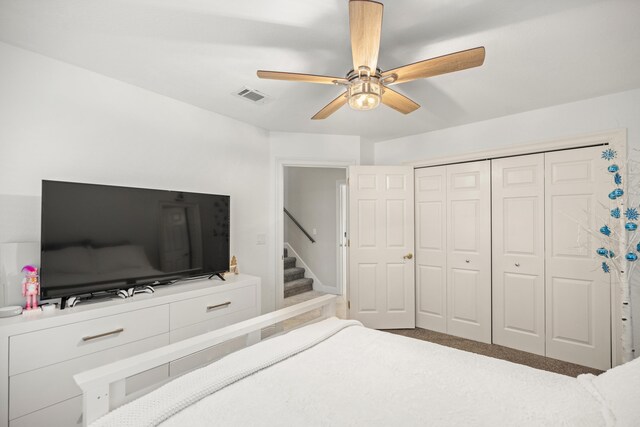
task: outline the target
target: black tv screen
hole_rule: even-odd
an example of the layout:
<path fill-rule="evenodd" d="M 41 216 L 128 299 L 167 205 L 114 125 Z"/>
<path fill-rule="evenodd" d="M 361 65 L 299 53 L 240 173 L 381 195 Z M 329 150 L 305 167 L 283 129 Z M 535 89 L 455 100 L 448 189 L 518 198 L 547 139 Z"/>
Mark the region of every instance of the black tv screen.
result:
<path fill-rule="evenodd" d="M 63 297 L 138 286 L 188 277 L 210 275 L 227 271 L 229 263 L 230 216 L 230 196 L 53 181 L 42 181 L 41 266 L 40 277 L 42 298 Z"/>

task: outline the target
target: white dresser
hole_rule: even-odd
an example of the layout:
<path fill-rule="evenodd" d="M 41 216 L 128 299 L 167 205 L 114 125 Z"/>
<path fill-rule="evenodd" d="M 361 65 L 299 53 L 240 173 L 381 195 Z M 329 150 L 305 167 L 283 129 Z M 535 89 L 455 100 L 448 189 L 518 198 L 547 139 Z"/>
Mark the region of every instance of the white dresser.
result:
<path fill-rule="evenodd" d="M 81 394 L 72 377 L 76 373 L 162 346 L 260 315 L 260 278 L 247 275 L 228 276 L 226 283 L 217 279 L 186 282 L 156 288 L 155 294 L 138 294 L 126 300 L 114 299 L 97 303 L 82 303 L 73 308 L 46 313 L 39 313 L 0 320 L 0 427 L 81 426 Z M 184 372 L 216 359 L 245 344 L 245 340 L 238 340 L 221 347 L 215 347 L 140 374 L 127 380 L 127 394 L 167 378 Z"/>

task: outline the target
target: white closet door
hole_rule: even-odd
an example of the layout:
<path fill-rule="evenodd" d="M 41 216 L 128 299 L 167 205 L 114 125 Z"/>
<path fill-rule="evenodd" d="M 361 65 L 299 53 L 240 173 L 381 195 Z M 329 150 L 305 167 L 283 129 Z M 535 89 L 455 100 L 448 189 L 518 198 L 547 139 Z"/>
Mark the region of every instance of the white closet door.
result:
<path fill-rule="evenodd" d="M 446 333 L 446 303 L 447 299 L 446 284 L 446 223 L 446 186 L 447 182 L 445 166 L 417 169 L 415 173 L 416 257 L 416 326 L 440 332 Z"/>
<path fill-rule="evenodd" d="M 550 357 L 604 370 L 611 367 L 610 294 L 609 276 L 599 271 L 596 251 L 599 241 L 586 232 L 582 232 L 579 223 L 591 230 L 598 229 L 604 218 L 608 218 L 607 177 L 603 163 L 600 158 L 601 146 L 581 149 L 545 153 L 546 267 L 546 355 Z"/>
<path fill-rule="evenodd" d="M 413 168 L 408 166 L 349 166 L 349 222 L 350 232 L 349 263 L 350 279 L 349 283 L 350 317 L 359 320 L 368 327 L 379 329 L 410 328 L 415 327 L 415 312 L 414 249 L 414 193 Z"/>
<path fill-rule="evenodd" d="M 492 263 L 493 273 L 492 277 L 493 319 L 493 343 L 541 355 L 545 354 L 544 263 L 544 154 L 536 154 L 492 160 L 492 236 L 493 256 Z"/>
<path fill-rule="evenodd" d="M 447 333 L 454 335 L 487 343 L 491 343 L 491 224 L 490 161 L 484 161 L 447 166 L 447 214 L 448 218 L 447 233 Z"/>

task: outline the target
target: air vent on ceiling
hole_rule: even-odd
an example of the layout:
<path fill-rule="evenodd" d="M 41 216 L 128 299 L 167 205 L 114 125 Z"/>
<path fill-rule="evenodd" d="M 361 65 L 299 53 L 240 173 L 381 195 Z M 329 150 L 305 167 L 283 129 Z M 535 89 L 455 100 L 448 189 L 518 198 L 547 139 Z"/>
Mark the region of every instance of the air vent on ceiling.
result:
<path fill-rule="evenodd" d="M 252 102 L 258 104 L 263 104 L 270 99 L 267 95 L 259 91 L 245 87 L 233 93 L 235 95 Z"/>

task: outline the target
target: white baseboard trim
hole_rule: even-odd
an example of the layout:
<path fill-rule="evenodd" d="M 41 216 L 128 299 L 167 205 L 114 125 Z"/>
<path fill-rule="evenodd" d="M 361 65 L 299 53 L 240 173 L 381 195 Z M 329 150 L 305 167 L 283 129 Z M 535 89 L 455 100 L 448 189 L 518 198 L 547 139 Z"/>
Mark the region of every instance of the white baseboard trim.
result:
<path fill-rule="evenodd" d="M 335 287 L 325 286 L 318 278 L 308 266 L 300 256 L 291 246 L 288 242 L 284 242 L 284 248 L 286 248 L 291 256 L 297 257 L 297 262 L 299 266 L 305 269 L 305 277 L 313 278 L 313 290 L 333 294 L 337 294 L 337 288 Z"/>

